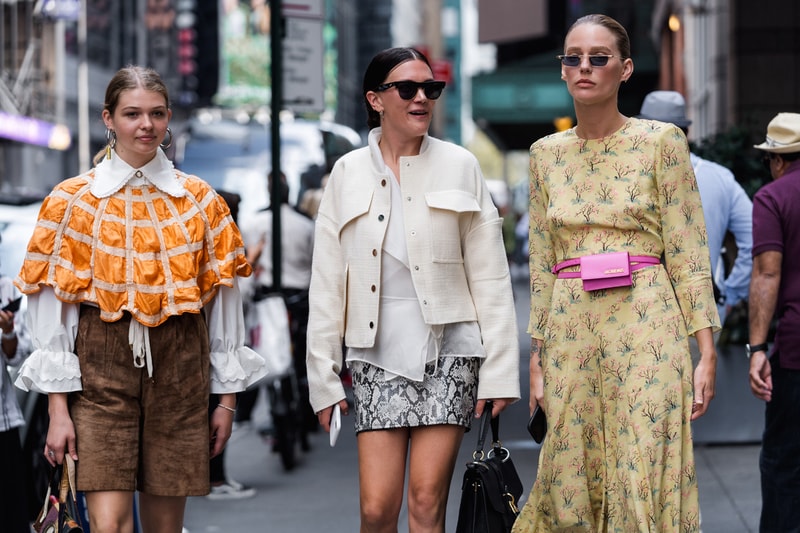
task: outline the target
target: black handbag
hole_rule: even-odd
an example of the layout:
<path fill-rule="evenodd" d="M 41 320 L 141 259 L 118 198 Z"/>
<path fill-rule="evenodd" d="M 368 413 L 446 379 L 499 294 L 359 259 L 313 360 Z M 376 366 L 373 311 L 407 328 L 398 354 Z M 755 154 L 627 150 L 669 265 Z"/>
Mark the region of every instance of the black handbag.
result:
<path fill-rule="evenodd" d="M 499 440 L 499 416 L 491 419 L 491 404 L 487 402 L 480 423 L 477 446 L 473 454 L 473 461 L 467 464 L 462 483 L 462 491 L 456 533 L 509 533 L 519 512 L 518 503 L 523 491 L 522 484 L 507 449 L 503 448 Z M 489 425 L 492 430 L 492 445 L 487 454 L 483 451 Z"/>

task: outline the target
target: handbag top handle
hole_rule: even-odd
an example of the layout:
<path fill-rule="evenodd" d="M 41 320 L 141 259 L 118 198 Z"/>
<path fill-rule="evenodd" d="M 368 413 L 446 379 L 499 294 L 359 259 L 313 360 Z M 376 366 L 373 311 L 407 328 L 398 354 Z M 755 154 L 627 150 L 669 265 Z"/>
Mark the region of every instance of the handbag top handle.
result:
<path fill-rule="evenodd" d="M 473 454 L 473 459 L 478 460 L 483 459 L 484 455 L 484 445 L 489 427 L 491 427 L 492 433 L 492 446 L 499 446 L 499 416 L 492 418 L 491 414 L 493 406 L 493 402 L 487 400 L 480 421 L 477 446 Z"/>
<path fill-rule="evenodd" d="M 69 492 L 71 492 L 73 499 L 77 500 L 77 493 L 75 477 L 76 477 L 75 471 L 76 467 L 75 462 L 69 454 L 65 454 L 64 461 L 66 468 L 66 474 L 62 476 L 62 481 L 61 490 L 62 501 L 66 501 Z M 63 478 L 66 478 L 66 481 Z"/>

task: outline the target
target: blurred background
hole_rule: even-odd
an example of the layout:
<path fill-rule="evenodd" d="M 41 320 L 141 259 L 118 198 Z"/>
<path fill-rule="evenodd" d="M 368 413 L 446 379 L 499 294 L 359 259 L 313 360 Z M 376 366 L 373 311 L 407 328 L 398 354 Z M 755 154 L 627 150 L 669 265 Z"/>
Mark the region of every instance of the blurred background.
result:
<path fill-rule="evenodd" d="M 336 159 L 366 140 L 366 117 L 361 90 L 362 75 L 373 54 L 391 46 L 416 46 L 431 58 L 435 77 L 449 84 L 437 107 L 430 134 L 464 146 L 478 157 L 494 199 L 506 221 L 507 249 L 517 281 L 527 277 L 524 223 L 528 204 L 528 147 L 539 137 L 575 125 L 571 100 L 561 79 L 558 60 L 566 30 L 580 15 L 604 12 L 621 22 L 631 35 L 635 74 L 621 89 L 620 106 L 625 115 L 636 115 L 646 94 L 655 89 L 679 91 L 685 96 L 692 125 L 688 134 L 695 153 L 729 167 L 750 196 L 770 177 L 751 145 L 763 141 L 768 121 L 780 111 L 800 112 L 800 2 L 793 0 L 339 0 L 0 0 L 0 274 L 17 274 L 43 198 L 58 181 L 90 169 L 92 156 L 107 143 L 101 115 L 106 84 L 116 70 L 131 63 L 157 69 L 170 88 L 174 139 L 168 152 L 178 168 L 200 175 L 215 187 L 241 195 L 239 222 L 269 204 L 266 177 L 271 167 L 272 86 L 281 82 L 280 139 L 281 170 L 288 176 L 291 204 L 298 204 L 308 191 L 318 191 Z M 700 442 L 754 442 L 760 438 L 762 407 L 749 395 L 740 365 L 718 373 L 719 382 L 740 384 L 728 403 L 743 423 L 732 424 L 725 411 L 696 430 Z M 47 421 L 46 401 L 33 395 L 21 396 L 27 424 L 21 435 L 36 479 L 47 478 L 40 451 Z M 281 69 L 272 69 L 274 39 L 279 43 Z"/>
<path fill-rule="evenodd" d="M 591 0 L 296 0 L 280 2 L 282 15 L 276 22 L 267 0 L 3 0 L 0 5 L 0 190 L 6 201 L 44 194 L 59 180 L 87 170 L 91 156 L 105 144 L 105 131 L 100 116 L 105 85 L 115 70 L 129 63 L 148 65 L 160 72 L 172 90 L 173 132 L 179 136 L 189 131 L 200 110 L 224 111 L 224 120 L 242 125 L 268 124 L 271 97 L 270 34 L 277 29 L 283 37 L 284 106 L 287 117 L 340 125 L 365 136 L 365 113 L 360 92 L 362 74 L 370 58 L 380 49 L 398 45 L 415 45 L 427 53 L 433 62 L 436 77 L 449 82 L 439 106 L 431 134 L 466 146 L 480 158 L 487 179 L 502 181 L 514 209 L 515 187 L 525 187 L 527 147 L 540 136 L 573 125 L 573 110 L 556 61 L 566 29 L 579 16 L 593 12 L 608 13 L 629 29 L 636 72 L 620 95 L 624 113 L 635 116 L 646 92 L 656 89 L 678 90 L 686 96 L 692 121 L 690 139 L 702 152 L 730 167 L 751 195 L 766 176 L 749 150 L 776 112 L 798 110 L 800 66 L 800 5 L 794 0 Z M 350 131 L 340 135 L 340 152 L 354 143 Z M 337 155 L 330 141 L 327 161 L 312 163 L 324 167 Z M 301 193 L 298 176 L 293 196 Z"/>

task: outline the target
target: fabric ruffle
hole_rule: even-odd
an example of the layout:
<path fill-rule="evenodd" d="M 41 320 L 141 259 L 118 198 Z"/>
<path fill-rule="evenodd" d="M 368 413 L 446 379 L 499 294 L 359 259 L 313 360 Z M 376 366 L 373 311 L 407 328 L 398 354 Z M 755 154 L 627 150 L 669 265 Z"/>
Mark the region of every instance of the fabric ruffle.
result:
<path fill-rule="evenodd" d="M 223 352 L 214 350 L 210 354 L 211 368 L 210 385 L 212 394 L 224 394 L 242 391 L 264 378 L 268 373 L 262 357 L 250 348 L 243 346 Z"/>
<path fill-rule="evenodd" d="M 73 353 L 69 352 L 35 349 L 21 367 L 15 385 L 22 390 L 43 393 L 67 393 L 82 390 L 81 374 L 78 357 Z"/>

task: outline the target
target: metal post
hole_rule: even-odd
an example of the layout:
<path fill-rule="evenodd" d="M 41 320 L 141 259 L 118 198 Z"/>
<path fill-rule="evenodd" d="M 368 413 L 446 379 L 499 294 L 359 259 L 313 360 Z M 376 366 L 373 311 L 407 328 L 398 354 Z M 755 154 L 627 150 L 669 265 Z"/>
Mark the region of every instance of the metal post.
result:
<path fill-rule="evenodd" d="M 65 124 L 65 112 L 66 108 L 65 99 L 65 54 L 64 46 L 65 40 L 65 23 L 63 19 L 59 19 L 55 22 L 54 31 L 54 40 L 55 44 L 54 59 L 55 59 L 54 72 L 55 79 L 54 81 L 56 96 L 55 109 L 56 123 L 61 124 Z"/>
<path fill-rule="evenodd" d="M 90 139 L 88 93 L 87 35 L 87 2 L 81 2 L 78 23 L 78 47 L 79 53 L 78 76 L 78 112 L 79 140 L 78 144 L 79 150 L 79 168 L 80 172 L 85 172 L 89 170 L 91 165 L 90 146 Z"/>
<path fill-rule="evenodd" d="M 271 16 L 270 41 L 271 47 L 271 138 L 272 176 L 270 193 L 272 216 L 272 277 L 273 287 L 279 289 L 282 285 L 281 220 L 281 186 L 280 177 L 281 173 L 280 156 L 280 115 L 283 97 L 282 82 L 282 42 L 284 30 L 284 24 L 281 0 L 271 0 Z"/>

